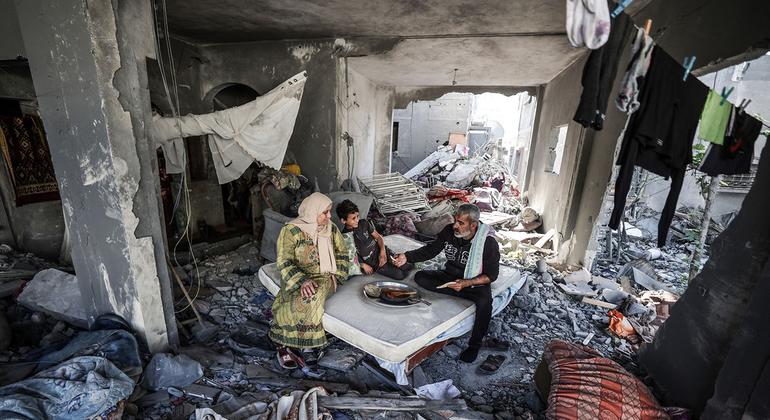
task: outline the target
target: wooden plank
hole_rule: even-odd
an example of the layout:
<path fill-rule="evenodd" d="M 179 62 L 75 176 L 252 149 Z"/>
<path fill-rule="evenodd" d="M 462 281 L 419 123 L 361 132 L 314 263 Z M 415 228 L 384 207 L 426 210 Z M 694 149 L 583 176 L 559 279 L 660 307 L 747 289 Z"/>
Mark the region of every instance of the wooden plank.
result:
<path fill-rule="evenodd" d="M 366 410 L 389 411 L 406 411 L 439 410 L 467 410 L 467 406 L 464 400 L 460 399 L 448 400 L 430 400 L 419 398 L 410 398 L 358 397 L 329 397 L 317 396 L 318 405 L 330 409 Z"/>
<path fill-rule="evenodd" d="M 548 241 L 556 234 L 556 229 L 552 228 L 541 238 L 533 245 L 538 248 L 543 248 Z"/>
<path fill-rule="evenodd" d="M 406 372 L 409 373 L 423 361 L 436 352 L 442 348 L 447 344 L 448 340 L 444 340 L 436 343 L 434 343 L 422 348 L 406 358 L 407 363 Z"/>
<path fill-rule="evenodd" d="M 595 299 L 585 296 L 582 300 L 583 303 L 589 304 L 600 307 L 608 309 L 616 309 L 617 305 L 599 300 Z"/>

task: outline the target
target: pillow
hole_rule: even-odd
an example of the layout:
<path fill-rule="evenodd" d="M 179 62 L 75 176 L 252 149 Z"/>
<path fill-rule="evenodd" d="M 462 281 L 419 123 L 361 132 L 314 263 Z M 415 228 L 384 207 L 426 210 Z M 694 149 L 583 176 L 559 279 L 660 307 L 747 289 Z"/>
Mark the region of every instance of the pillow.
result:
<path fill-rule="evenodd" d="M 342 234 L 346 247 L 348 251 L 348 255 L 350 263 L 348 273 L 348 277 L 356 275 L 361 275 L 362 271 L 360 265 L 357 254 L 357 250 L 355 245 L 355 241 L 353 236 L 354 232 L 347 232 Z"/>

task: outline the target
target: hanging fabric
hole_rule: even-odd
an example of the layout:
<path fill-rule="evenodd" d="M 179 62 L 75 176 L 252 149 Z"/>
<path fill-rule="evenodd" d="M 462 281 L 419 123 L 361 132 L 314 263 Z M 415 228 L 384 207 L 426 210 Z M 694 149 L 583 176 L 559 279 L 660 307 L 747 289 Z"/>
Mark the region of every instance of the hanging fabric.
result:
<path fill-rule="evenodd" d="M 734 110 L 733 115 L 734 121 L 731 128 L 725 137 L 723 145 L 711 144 L 701 165 L 699 170 L 711 176 L 724 175 L 750 174 L 755 144 L 762 130 L 762 122 L 741 110 Z"/>
<path fill-rule="evenodd" d="M 596 49 L 602 47 L 607 41 L 610 34 L 610 17 L 608 5 L 605 0 L 566 0 L 566 30 L 569 41 L 574 48 L 585 46 L 591 49 Z"/>
<path fill-rule="evenodd" d="M 613 229 L 617 229 L 623 216 L 626 198 L 630 188 L 634 170 L 634 166 L 638 166 L 672 181 L 671 188 L 664 207 L 658 227 L 658 247 L 665 245 L 669 227 L 675 211 L 678 198 L 683 183 L 686 166 L 692 162 L 692 147 L 700 115 L 709 90 L 698 78 L 690 77 L 682 81 L 682 66 L 658 46 L 653 49 L 650 67 L 642 85 L 639 97 L 640 107 L 630 118 L 616 164 L 620 166 L 615 186 L 614 206 L 609 225 Z"/>
<path fill-rule="evenodd" d="M 244 105 L 204 115 L 189 115 L 177 118 L 161 118 L 154 120 L 151 129 L 151 136 L 157 145 L 162 148 L 167 159 L 176 172 L 168 171 L 170 174 L 183 172 L 185 160 L 183 144 L 178 141 L 181 133 L 182 137 L 208 135 L 208 141 L 219 184 L 224 184 L 239 178 L 254 161 L 259 161 L 277 170 L 281 168 L 286 150 L 293 131 L 306 80 L 306 72 L 294 76 L 266 94 Z"/>
<path fill-rule="evenodd" d="M 701 121 L 697 136 L 702 139 L 718 145 L 723 144 L 728 121 L 730 117 L 733 107 L 731 103 L 724 100 L 721 94 L 711 90 L 708 95 L 701 117 Z"/>
<path fill-rule="evenodd" d="M 625 14 L 620 14 L 613 22 L 608 41 L 600 48 L 592 51 L 585 64 L 581 81 L 583 89 L 578 107 L 573 120 L 585 127 L 591 127 L 597 130 L 602 130 L 608 104 L 609 96 L 612 90 L 617 72 L 618 64 L 633 25 L 631 19 Z"/>
<path fill-rule="evenodd" d="M 618 109 L 628 114 L 635 112 L 639 107 L 638 97 L 640 81 L 645 77 L 650 65 L 654 41 L 643 28 L 638 28 L 632 49 L 632 58 L 628 65 L 627 70 L 622 80 L 619 94 L 615 102 Z"/>

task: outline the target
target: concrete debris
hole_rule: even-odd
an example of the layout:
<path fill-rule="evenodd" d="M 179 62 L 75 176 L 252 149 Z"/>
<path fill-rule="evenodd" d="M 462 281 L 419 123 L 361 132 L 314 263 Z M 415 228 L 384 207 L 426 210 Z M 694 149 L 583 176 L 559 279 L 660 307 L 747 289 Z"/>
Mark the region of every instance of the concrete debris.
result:
<path fill-rule="evenodd" d="M 18 302 L 31 310 L 43 312 L 50 316 L 81 328 L 88 328 L 87 316 L 77 280 L 74 275 L 55 269 L 50 268 L 39 272 L 26 286 L 18 298 Z"/>

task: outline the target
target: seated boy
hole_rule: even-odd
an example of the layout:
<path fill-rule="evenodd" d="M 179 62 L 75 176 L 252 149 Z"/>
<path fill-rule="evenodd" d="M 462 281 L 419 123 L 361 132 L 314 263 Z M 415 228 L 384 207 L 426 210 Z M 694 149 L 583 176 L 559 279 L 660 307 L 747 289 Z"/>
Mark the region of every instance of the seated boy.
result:
<path fill-rule="evenodd" d="M 392 253 L 385 247 L 383 238 L 376 230 L 373 224 L 365 219 L 359 219 L 359 209 L 351 200 L 345 200 L 337 205 L 336 212 L 344 226 L 342 233 L 352 232 L 360 265 L 363 272 L 370 275 L 376 272 L 385 276 L 398 280 L 404 279 L 412 267 L 410 263 L 399 268 L 394 265 L 391 259 Z"/>

